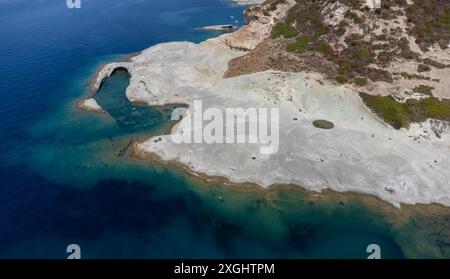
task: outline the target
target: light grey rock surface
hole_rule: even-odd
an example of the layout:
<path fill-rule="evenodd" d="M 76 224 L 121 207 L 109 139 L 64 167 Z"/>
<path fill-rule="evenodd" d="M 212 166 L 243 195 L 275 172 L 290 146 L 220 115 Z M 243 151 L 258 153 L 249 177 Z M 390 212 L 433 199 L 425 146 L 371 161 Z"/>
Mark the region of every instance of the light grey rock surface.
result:
<path fill-rule="evenodd" d="M 226 79 L 222 77 L 231 58 L 242 56 L 245 52 L 230 48 L 222 36 L 199 44 L 179 42 L 156 45 L 144 51 L 129 62 L 110 64 L 100 71 L 96 83 L 100 84 L 117 67 L 127 68 L 132 78 L 126 93 L 129 100 L 154 105 L 181 103 L 191 106 L 195 100 L 202 100 L 204 108 L 213 107 L 224 109 L 228 107 L 257 108 L 280 108 L 280 144 L 278 153 L 270 155 L 260 155 L 260 144 L 177 144 L 172 141 L 171 135 L 157 136 L 139 144 L 137 148 L 142 151 L 160 156 L 162 160 L 180 162 L 196 172 L 214 176 L 223 176 L 236 183 L 251 182 L 265 187 L 279 183 L 292 183 L 310 190 L 320 191 L 327 187 L 337 191 L 350 191 L 371 194 L 396 205 L 403 203 L 439 203 L 450 206 L 450 135 L 447 123 L 430 120 L 421 124 L 413 124 L 410 129 L 395 130 L 381 121 L 365 107 L 357 93 L 349 89 L 328 84 L 318 75 L 302 73 L 283 73 L 270 71 Z M 319 118 L 333 122 L 335 127 L 329 130 L 317 129 L 311 123 Z M 191 132 L 184 118 L 171 130 L 174 135 Z M 243 42 L 250 33 L 248 28 L 257 28 L 251 25 L 236 32 L 237 42 Z M 256 34 L 252 45 L 260 40 L 260 34 Z M 231 34 L 226 37 L 231 43 L 236 38 Z M 154 141 L 161 136 L 161 141 Z"/>

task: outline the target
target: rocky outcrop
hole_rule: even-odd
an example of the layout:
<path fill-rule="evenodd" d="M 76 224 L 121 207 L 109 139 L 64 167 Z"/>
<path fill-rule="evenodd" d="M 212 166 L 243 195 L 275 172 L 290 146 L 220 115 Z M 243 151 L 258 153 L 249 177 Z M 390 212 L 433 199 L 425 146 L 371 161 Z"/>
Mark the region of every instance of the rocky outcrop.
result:
<path fill-rule="evenodd" d="M 78 108 L 88 111 L 95 112 L 104 112 L 104 111 L 94 98 L 87 98 L 89 99 L 85 99 L 78 102 Z"/>
<path fill-rule="evenodd" d="M 96 93 L 100 88 L 104 81 L 112 75 L 115 71 L 120 70 L 124 70 L 129 71 L 129 63 L 125 62 L 120 62 L 116 63 L 113 63 L 102 66 L 98 72 L 95 75 L 90 84 L 90 90 L 92 93 Z"/>
<path fill-rule="evenodd" d="M 202 100 L 204 108 L 214 107 L 224 110 L 230 107 L 253 108 L 278 108 L 280 112 L 278 152 L 268 155 L 259 153 L 264 143 L 250 144 L 210 144 L 206 143 L 190 144 L 173 142 L 171 135 L 185 135 L 193 132 L 188 120 L 184 118 L 174 126 L 170 135 L 160 135 L 135 145 L 138 151 L 157 156 L 166 162 L 176 161 L 196 173 L 224 177 L 235 183 L 251 182 L 267 188 L 276 183 L 299 185 L 309 190 L 320 191 L 329 188 L 338 191 L 351 191 L 374 195 L 395 205 L 421 203 L 439 203 L 450 206 L 450 168 L 450 128 L 439 121 L 429 121 L 419 124 L 413 123 L 409 129 L 396 130 L 382 121 L 365 106 L 356 91 L 332 83 L 317 73 L 289 73 L 270 70 L 226 78 L 222 78 L 231 60 L 261 50 L 257 47 L 266 44 L 273 24 L 286 17 L 286 13 L 297 1 L 286 1 L 278 5 L 268 17 L 262 10 L 255 9 L 249 25 L 235 32 L 197 44 L 183 42 L 160 44 L 147 49 L 127 63 L 113 63 L 103 68 L 96 78 L 92 88 L 98 89 L 103 81 L 117 68 L 126 68 L 132 77 L 126 93 L 129 100 L 150 105 L 186 104 L 191 111 L 195 100 Z M 328 130 L 318 129 L 312 124 L 318 119 L 333 122 L 333 129 Z M 292 54 L 297 60 L 301 55 Z"/>
<path fill-rule="evenodd" d="M 365 5 L 371 9 L 377 9 L 381 8 L 382 2 L 382 0 L 366 0 L 365 3 L 366 1 Z"/>
<path fill-rule="evenodd" d="M 231 34 L 225 34 L 216 38 L 231 48 L 246 51 L 248 51 L 253 49 L 265 39 L 270 36 L 271 31 L 274 24 L 281 19 L 285 18 L 290 8 L 296 4 L 296 0 L 286 0 L 278 5 L 272 12 L 268 14 L 263 11 L 260 6 L 251 8 L 250 9 L 246 17 L 248 24 L 242 28 Z"/>
<path fill-rule="evenodd" d="M 445 48 L 445 41 L 448 37 L 450 30 L 445 29 L 445 19 L 449 12 L 450 6 L 444 1 L 430 1 L 430 5 L 434 5 L 436 11 L 427 8 L 423 1 L 389 2 L 380 9 L 365 8 L 365 4 L 376 8 L 378 4 L 373 1 L 357 6 L 358 2 L 342 1 L 313 1 L 299 0 L 291 2 L 279 1 L 276 11 L 271 12 L 273 0 L 262 5 L 253 7 L 248 10 L 246 17 L 250 23 L 260 22 L 259 26 L 273 28 L 269 30 L 261 28 L 264 39 L 256 41 L 248 49 L 250 53 L 231 61 L 226 77 L 249 74 L 270 69 L 284 71 L 307 71 L 319 73 L 329 80 L 346 86 L 351 89 L 366 92 L 370 94 L 392 95 L 401 98 L 416 98 L 419 93 L 417 88 L 432 88 L 432 95 L 439 98 L 450 98 L 450 93 L 447 89 L 450 85 L 450 80 L 443 77 L 450 75 L 450 47 Z M 290 17 L 284 9 L 289 6 Z M 277 31 L 272 33 L 274 25 L 277 25 Z M 267 17 L 268 14 L 280 16 Z M 422 30 L 429 30 L 425 35 Z M 443 23 L 438 23 L 440 17 Z M 425 93 L 420 97 L 427 97 Z"/>

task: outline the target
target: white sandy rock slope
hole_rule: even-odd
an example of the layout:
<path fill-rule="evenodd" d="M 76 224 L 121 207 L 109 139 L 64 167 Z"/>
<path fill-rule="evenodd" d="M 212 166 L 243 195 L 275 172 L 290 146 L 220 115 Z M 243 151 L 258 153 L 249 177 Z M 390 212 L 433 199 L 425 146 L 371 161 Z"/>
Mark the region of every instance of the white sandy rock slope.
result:
<path fill-rule="evenodd" d="M 131 75 L 131 81 L 126 93 L 129 100 L 154 105 L 181 103 L 192 105 L 194 100 L 203 100 L 203 107 L 240 107 L 245 108 L 280 107 L 280 147 L 277 153 L 270 155 L 260 155 L 258 144 L 174 144 L 170 135 L 161 136 L 161 142 L 152 138 L 138 145 L 139 150 L 158 155 L 164 160 L 170 161 L 175 160 L 187 166 L 193 171 L 210 175 L 226 177 L 233 182 L 253 182 L 265 187 L 278 183 L 292 183 L 318 192 L 327 187 L 339 191 L 353 191 L 375 195 L 396 205 L 403 203 L 428 203 L 435 202 L 450 206 L 450 136 L 447 126 L 437 121 L 429 121 L 420 125 L 416 123 L 408 130 L 397 131 L 382 122 L 367 109 L 354 91 L 320 82 L 313 75 L 272 72 L 266 72 L 226 79 L 222 78 L 229 60 L 246 52 L 229 48 L 221 37 L 198 44 L 181 42 L 156 45 L 144 51 L 130 62 L 109 65 L 100 73 L 97 83 L 109 75 L 114 67 L 125 67 Z M 317 119 L 327 119 L 335 124 L 335 129 L 325 130 L 315 128 L 311 123 Z M 185 119 L 173 128 L 172 133 L 188 133 Z"/>

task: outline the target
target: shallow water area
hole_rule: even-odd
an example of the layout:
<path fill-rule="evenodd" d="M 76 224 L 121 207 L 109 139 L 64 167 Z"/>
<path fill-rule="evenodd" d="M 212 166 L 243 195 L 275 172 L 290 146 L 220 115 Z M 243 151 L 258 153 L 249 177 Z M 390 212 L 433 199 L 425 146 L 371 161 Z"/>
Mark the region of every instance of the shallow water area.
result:
<path fill-rule="evenodd" d="M 7 67 L 0 69 L 3 78 L 0 83 L 3 100 L 0 105 L 2 117 L 0 141 L 0 258 L 67 258 L 66 247 L 72 243 L 80 244 L 84 258 L 367 258 L 367 245 L 375 243 L 381 246 L 383 258 L 440 256 L 408 247 L 420 238 L 424 241 L 421 247 L 438 247 L 446 252 L 449 242 L 429 240 L 426 236 L 445 225 L 446 213 L 437 220 L 438 226 L 416 232 L 426 221 L 420 218 L 408 223 L 396 217 L 391 206 L 381 202 L 375 206 L 359 196 L 326 195 L 322 198 L 295 187 L 281 187 L 267 191 L 252 187 L 242 187 L 213 180 L 206 182 L 179 169 L 163 166 L 131 156 L 127 148 L 131 143 L 165 131 L 172 124 L 168 118 L 173 107 L 153 108 L 129 102 L 125 94 L 130 75 L 120 70 L 105 82 L 94 98 L 107 113 L 86 112 L 77 108 L 76 102 L 91 95 L 88 89 L 91 77 L 102 64 L 125 59 L 127 53 L 134 53 L 157 43 L 175 40 L 201 41 L 221 33 L 198 31 L 197 27 L 219 24 L 229 24 L 232 16 L 242 22 L 243 8 L 222 0 L 108 1 L 87 1 L 80 11 L 68 10 L 63 3 L 47 0 L 0 3 L 0 62 Z M 379 210 L 381 204 L 390 210 Z"/>

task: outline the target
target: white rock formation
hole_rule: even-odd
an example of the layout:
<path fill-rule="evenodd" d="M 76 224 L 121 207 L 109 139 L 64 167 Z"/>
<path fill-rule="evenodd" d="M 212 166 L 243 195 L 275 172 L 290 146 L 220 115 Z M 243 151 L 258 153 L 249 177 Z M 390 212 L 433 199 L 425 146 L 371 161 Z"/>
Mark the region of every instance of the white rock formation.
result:
<path fill-rule="evenodd" d="M 121 69 L 128 70 L 128 64 L 126 63 L 121 62 L 117 63 L 112 63 L 105 66 L 99 71 L 96 75 L 95 81 L 91 83 L 90 88 L 92 92 L 97 92 L 100 88 L 101 85 L 105 79 L 109 78 L 112 73 L 116 70 Z"/>
<path fill-rule="evenodd" d="M 251 182 L 267 187 L 276 183 L 292 183 L 318 192 L 326 187 L 339 191 L 351 191 L 375 195 L 396 205 L 403 203 L 440 203 L 450 207 L 450 132 L 447 123 L 432 120 L 421 124 L 415 124 L 408 130 L 395 130 L 381 121 L 366 108 L 356 92 L 317 81 L 320 77 L 309 74 L 294 73 L 266 72 L 226 79 L 222 78 L 230 60 L 246 53 L 239 50 L 228 48 L 230 44 L 244 44 L 246 37 L 256 34 L 249 31 L 259 26 L 251 25 L 235 33 L 237 37 L 229 34 L 225 43 L 223 36 L 198 44 L 183 42 L 156 45 L 144 51 L 130 62 L 110 64 L 101 71 L 95 84 L 99 84 L 117 67 L 125 67 L 132 76 L 126 94 L 131 101 L 144 102 L 150 105 L 160 105 L 172 103 L 184 103 L 191 106 L 195 100 L 202 100 L 204 108 L 215 107 L 223 109 L 231 107 L 254 108 L 275 107 L 280 109 L 280 147 L 277 153 L 270 155 L 260 155 L 260 144 L 178 144 L 173 142 L 170 135 L 158 136 L 141 143 L 137 148 L 144 152 L 157 155 L 164 161 L 177 161 L 187 166 L 193 171 L 210 175 L 226 177 L 233 182 Z M 325 130 L 315 128 L 311 123 L 319 118 L 334 122 L 335 129 Z M 191 133 L 186 118 L 173 127 L 172 134 Z M 251 46 L 258 42 L 261 34 L 257 33 Z M 279 7 L 279 12 L 286 7 Z"/>
<path fill-rule="evenodd" d="M 323 20 L 325 24 L 332 26 L 336 26 L 340 24 L 345 17 L 346 12 L 350 9 L 347 6 L 340 2 L 336 2 L 334 3 L 326 6 L 322 12 Z"/>
<path fill-rule="evenodd" d="M 82 100 L 78 103 L 78 107 L 85 110 L 95 112 L 104 112 L 104 111 L 94 98 L 91 98 Z"/>
<path fill-rule="evenodd" d="M 376 9 L 381 8 L 381 1 L 383 0 L 366 0 L 366 6 L 367 6 L 372 9 Z"/>
<path fill-rule="evenodd" d="M 232 48 L 244 50 L 250 50 L 255 48 L 258 43 L 259 43 L 271 33 L 272 27 L 278 20 L 285 18 L 288 11 L 292 7 L 296 4 L 296 0 L 287 0 L 283 3 L 278 5 L 276 10 L 271 12 L 268 16 L 263 14 L 262 12 L 258 14 L 258 20 L 252 21 L 244 27 L 231 34 L 225 34 L 219 37 L 218 39 L 227 45 Z"/>

